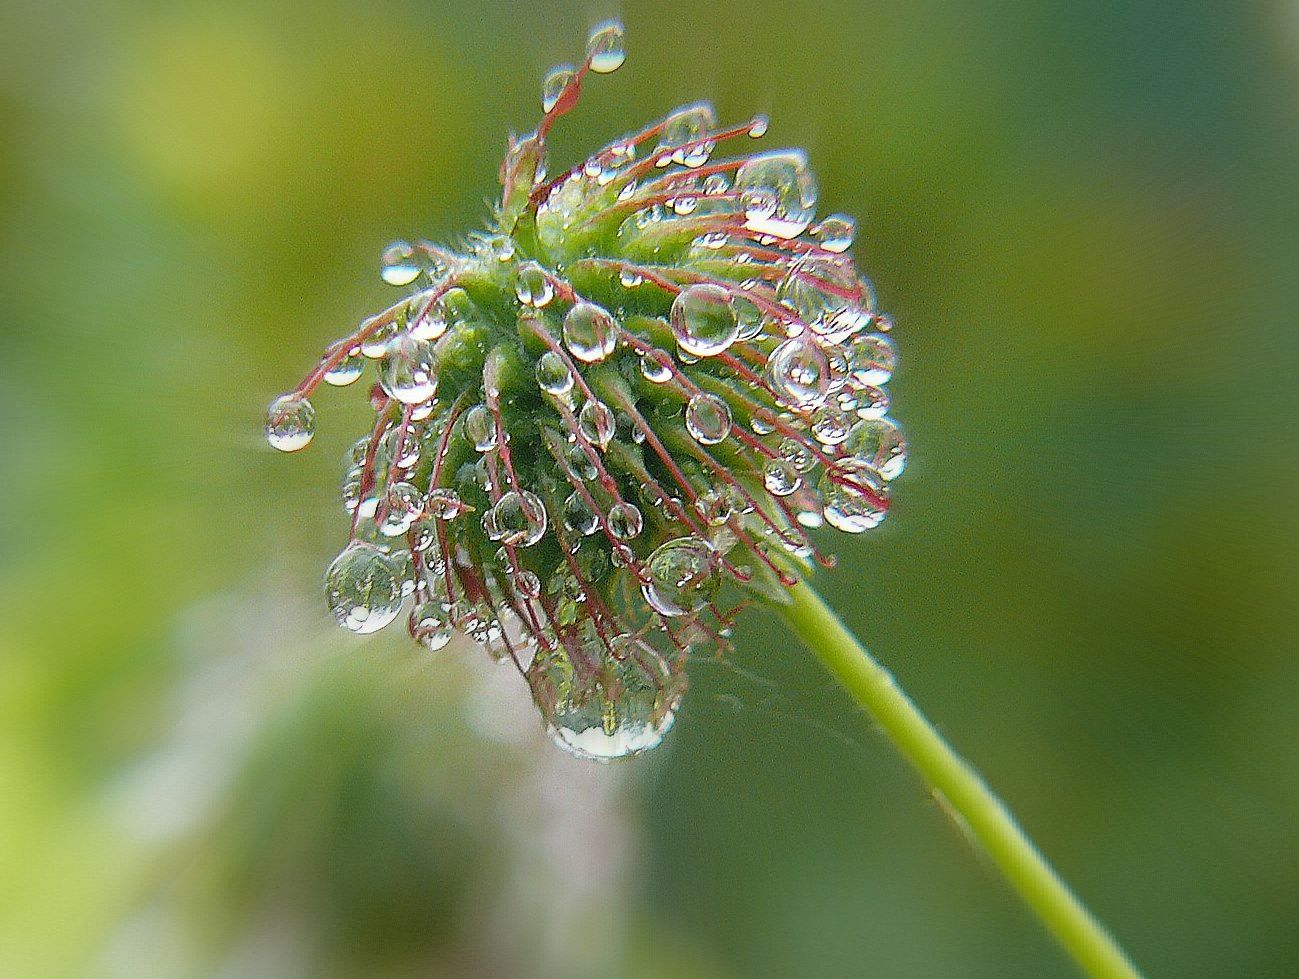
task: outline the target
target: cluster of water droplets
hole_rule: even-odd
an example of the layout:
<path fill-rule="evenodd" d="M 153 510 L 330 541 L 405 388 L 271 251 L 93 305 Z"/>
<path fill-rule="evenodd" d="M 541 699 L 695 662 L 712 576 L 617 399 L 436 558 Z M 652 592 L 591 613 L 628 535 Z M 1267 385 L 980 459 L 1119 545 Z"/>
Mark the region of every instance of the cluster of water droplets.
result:
<path fill-rule="evenodd" d="M 906 442 L 889 415 L 888 385 L 898 364 L 890 326 L 850 256 L 856 224 L 844 214 L 817 219 L 817 184 L 802 151 L 790 150 L 718 158 L 720 146 L 766 135 L 765 116 L 724 130 L 707 102 L 685 105 L 651 127 L 615 140 L 566 173 L 547 179 L 545 132 L 575 101 L 585 75 L 613 71 L 625 60 L 621 24 L 606 22 L 592 31 L 583 63 L 558 65 L 542 79 L 543 122 L 534 133 L 512 139 L 501 173 L 504 189 L 497 228 L 471 236 L 460 254 L 425 242 L 394 242 L 381 256 L 381 278 L 408 294 L 334 345 L 299 387 L 270 404 L 265 432 L 273 447 L 294 452 L 311 442 L 316 416 L 309 397 L 320 385 L 348 386 L 373 372 L 367 391 L 376 424 L 347 453 L 341 496 L 351 526 L 348 543 L 326 571 L 326 599 L 340 626 L 365 635 L 406 616 L 411 638 L 432 652 L 464 634 L 525 675 L 555 743 L 582 757 L 608 760 L 657 746 L 671 726 L 685 688 L 683 665 L 690 650 L 727 644 L 733 608 L 791 582 L 793 563 L 821 557 L 809 533 L 824 524 L 854 534 L 877 527 L 888 509 L 889 484 L 906 466 Z"/>

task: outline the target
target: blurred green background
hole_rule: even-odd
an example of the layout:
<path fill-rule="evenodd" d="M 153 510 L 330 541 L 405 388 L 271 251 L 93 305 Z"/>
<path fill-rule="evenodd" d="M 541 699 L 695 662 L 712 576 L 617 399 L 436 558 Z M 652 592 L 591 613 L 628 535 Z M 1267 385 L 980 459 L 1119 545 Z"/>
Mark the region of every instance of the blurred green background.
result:
<path fill-rule="evenodd" d="M 302 376 L 322 346 L 386 300 L 376 256 L 392 237 L 446 238 L 481 223 L 507 133 L 533 124 L 543 69 L 576 56 L 593 21 L 620 13 L 629 25 L 628 65 L 595 85 L 553 144 L 560 161 L 696 97 L 714 98 L 723 120 L 770 112 L 770 142 L 806 145 L 821 179 L 823 208 L 861 216 L 858 256 L 896 320 L 905 363 L 893 393 L 914 450 L 889 522 L 866 538 L 833 540 L 843 564 L 821 584 L 834 604 L 1017 811 L 1042 846 L 1153 977 L 1299 976 L 1299 439 L 1299 331 L 1299 7 L 1295 3 L 761 0 L 743 3 L 286 2 L 0 0 L 0 614 L 0 976 L 151 979 L 341 977 L 1059 977 L 1072 968 L 820 669 L 760 615 L 742 624 L 732 660 L 693 667 L 692 692 L 665 749 L 640 762 L 601 769 L 566 758 L 542 739 L 519 682 L 462 645 L 430 659 L 394 633 L 360 641 L 333 628 L 318 592 L 321 570 L 344 540 L 340 459 L 365 415 L 353 391 L 318 398 L 321 434 L 307 453 L 279 457 L 260 438 L 263 405 Z"/>

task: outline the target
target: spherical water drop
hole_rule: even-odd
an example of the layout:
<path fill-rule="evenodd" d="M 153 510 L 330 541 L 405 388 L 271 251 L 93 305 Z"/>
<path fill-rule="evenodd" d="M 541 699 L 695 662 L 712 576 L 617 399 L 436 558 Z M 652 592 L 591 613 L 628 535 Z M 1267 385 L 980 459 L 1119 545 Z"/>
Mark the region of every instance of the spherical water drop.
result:
<path fill-rule="evenodd" d="M 401 572 L 396 562 L 373 544 L 352 541 L 335 559 L 326 571 L 325 588 L 327 601 L 338 623 L 351 631 L 362 634 L 372 633 L 391 623 L 399 613 L 402 602 Z"/>
<path fill-rule="evenodd" d="M 745 224 L 750 230 L 780 238 L 793 238 L 802 233 L 812 221 L 817 200 L 817 185 L 804 154 L 798 150 L 756 155 L 750 158 L 737 170 L 734 187 L 740 194 L 746 220 Z"/>
<path fill-rule="evenodd" d="M 463 424 L 465 437 L 478 452 L 485 453 L 497 448 L 498 436 L 493 416 L 486 406 L 479 404 L 468 409 L 465 413 Z"/>
<path fill-rule="evenodd" d="M 381 260 L 381 277 L 388 285 L 399 286 L 411 285 L 423 270 L 424 266 L 414 246 L 404 241 L 397 241 L 388 246 L 383 252 Z"/>
<path fill-rule="evenodd" d="M 556 106 L 565 88 L 572 80 L 575 74 L 575 67 L 570 64 L 561 64 L 550 69 L 543 78 L 542 87 L 542 105 L 543 113 L 550 113 Z"/>
<path fill-rule="evenodd" d="M 678 109 L 665 118 L 661 126 L 660 139 L 654 153 L 661 155 L 666 154 L 670 161 L 691 168 L 699 167 L 707 161 L 715 146 L 714 141 L 706 140 L 686 149 L 686 145 L 701 140 L 716 127 L 716 117 L 713 107 L 708 102 L 696 102 Z"/>
<path fill-rule="evenodd" d="M 589 34 L 587 46 L 587 56 L 591 71 L 602 74 L 610 73 L 618 69 L 625 62 L 625 30 L 621 22 L 614 20 L 607 20 L 597 25 Z"/>
<path fill-rule="evenodd" d="M 696 611 L 710 601 L 718 583 L 715 549 L 707 542 L 693 537 L 682 537 L 667 542 L 656 549 L 646 561 L 645 570 L 649 580 L 642 582 L 642 593 L 652 608 L 663 615 L 671 617 L 684 616 Z"/>
<path fill-rule="evenodd" d="M 616 419 L 611 409 L 601 401 L 592 400 L 585 403 L 580 410 L 578 418 L 579 431 L 586 440 L 602 449 L 606 448 L 616 432 Z"/>
<path fill-rule="evenodd" d="M 431 651 L 441 650 L 451 642 L 452 630 L 443 604 L 438 601 L 429 601 L 418 604 L 412 609 L 409 619 L 409 632 L 414 639 Z"/>
<path fill-rule="evenodd" d="M 504 494 L 491 510 L 499 540 L 504 544 L 525 547 L 529 547 L 537 543 L 544 535 L 547 525 L 547 514 L 540 498 L 531 492 L 510 491 Z"/>
<path fill-rule="evenodd" d="M 870 321 L 872 301 L 864 292 L 850 264 L 843 260 L 809 254 L 792 267 L 777 289 L 777 299 L 797 314 L 824 343 L 837 344 L 861 330 Z"/>
<path fill-rule="evenodd" d="M 359 348 L 352 348 L 339 361 L 323 373 L 324 380 L 332 386 L 346 386 L 356 381 L 362 374 L 364 367 L 364 359 Z"/>
<path fill-rule="evenodd" d="M 772 353 L 767 363 L 767 379 L 773 393 L 779 402 L 792 408 L 805 410 L 820 406 L 827 399 L 830 383 L 830 368 L 826 354 L 818 345 L 805 337 L 800 336 L 783 341 Z"/>
<path fill-rule="evenodd" d="M 268 408 L 265 430 L 269 444 L 280 451 L 291 452 L 305 447 L 313 438 L 315 427 L 315 411 L 309 400 L 296 394 L 288 394 L 275 399 Z"/>
<path fill-rule="evenodd" d="M 729 292 L 720 286 L 709 284 L 694 284 L 681 291 L 674 299 L 670 311 L 670 322 L 679 345 L 686 353 L 700 357 L 715 356 L 724 352 L 736 341 L 739 330 L 738 317 Z"/>
<path fill-rule="evenodd" d="M 860 421 L 852 429 L 844 443 L 844 450 L 870 466 L 885 480 L 893 480 L 903 472 L 907 459 L 907 443 L 899 427 L 887 417 Z"/>
<path fill-rule="evenodd" d="M 565 501 L 563 513 L 563 521 L 566 529 L 585 536 L 594 533 L 599 525 L 598 516 L 582 496 L 574 491 Z"/>
<path fill-rule="evenodd" d="M 564 318 L 562 331 L 564 342 L 573 356 L 586 363 L 596 363 L 604 360 L 614 351 L 617 341 L 617 326 L 611 314 L 601 307 L 589 302 L 579 302 L 571 308 Z"/>
<path fill-rule="evenodd" d="M 837 461 L 823 474 L 819 487 L 822 498 L 824 519 L 833 527 L 849 533 L 860 533 L 880 525 L 887 512 L 888 487 L 877 472 L 863 461 L 851 457 Z"/>
<path fill-rule="evenodd" d="M 889 381 L 897 367 L 898 357 L 896 345 L 890 337 L 877 333 L 859 335 L 853 339 L 849 355 L 849 369 L 854 380 L 863 385 L 882 385 Z"/>
<path fill-rule="evenodd" d="M 380 532 L 389 537 L 396 537 L 406 533 L 424 509 L 425 501 L 423 495 L 412 483 L 402 481 L 392 485 L 384 499 L 383 517 L 379 525 Z"/>
<path fill-rule="evenodd" d="M 656 384 L 664 384 L 672 378 L 672 369 L 670 363 L 670 356 L 663 351 L 653 350 L 644 354 L 640 359 L 639 367 L 642 375 L 649 381 Z"/>
<path fill-rule="evenodd" d="M 595 463 L 587 453 L 587 449 L 581 445 L 576 443 L 569 445 L 565 453 L 566 460 L 573 473 L 577 478 L 587 481 L 595 479 L 598 473 Z"/>
<path fill-rule="evenodd" d="M 393 322 L 386 322 L 373 327 L 361 341 L 360 346 L 361 353 L 366 357 L 376 359 L 384 357 L 386 353 L 388 344 L 398 334 L 398 325 Z M 364 329 L 367 324 L 363 324 Z"/>
<path fill-rule="evenodd" d="M 753 138 L 760 138 L 765 135 L 769 127 L 769 121 L 767 116 L 763 114 L 758 114 L 753 117 L 750 123 L 748 130 L 748 135 Z"/>
<path fill-rule="evenodd" d="M 826 446 L 837 446 L 846 440 L 853 423 L 853 418 L 835 407 L 827 405 L 822 407 L 813 418 L 812 433 L 818 442 Z"/>
<path fill-rule="evenodd" d="M 411 405 L 420 404 L 433 396 L 437 387 L 437 359 L 433 345 L 427 341 L 416 339 L 408 334 L 398 334 L 388 345 L 380 375 L 380 381 L 384 391 L 400 402 Z"/>
<path fill-rule="evenodd" d="M 547 350 L 538 359 L 535 370 L 538 386 L 547 393 L 558 397 L 567 394 L 574 387 L 574 375 L 563 358 L 553 351 Z"/>
<path fill-rule="evenodd" d="M 527 262 L 518 268 L 516 284 L 516 297 L 522 305 L 541 309 L 550 303 L 554 295 L 553 284 L 543 268 L 537 262 Z"/>
<path fill-rule="evenodd" d="M 764 485 L 768 492 L 778 497 L 785 497 L 795 492 L 802 484 L 802 477 L 795 465 L 786 459 L 770 459 L 764 471 Z"/>
<path fill-rule="evenodd" d="M 643 517 L 639 508 L 632 503 L 622 502 L 611 506 L 607 516 L 607 522 L 611 533 L 616 537 L 623 540 L 629 540 L 638 536 L 643 528 Z"/>
<path fill-rule="evenodd" d="M 693 438 L 705 446 L 721 443 L 730 432 L 732 419 L 729 407 L 725 401 L 714 395 L 706 393 L 700 393 L 693 396 L 687 404 L 685 415 L 686 428 Z"/>
<path fill-rule="evenodd" d="M 455 519 L 466 509 L 459 495 L 454 489 L 446 488 L 435 488 L 428 493 L 425 505 L 425 512 L 429 515 L 441 520 L 448 520 Z"/>
<path fill-rule="evenodd" d="M 809 236 L 825 250 L 836 253 L 843 253 L 853 244 L 856 226 L 855 221 L 851 216 L 843 214 L 835 214 L 825 218 L 811 229 Z"/>

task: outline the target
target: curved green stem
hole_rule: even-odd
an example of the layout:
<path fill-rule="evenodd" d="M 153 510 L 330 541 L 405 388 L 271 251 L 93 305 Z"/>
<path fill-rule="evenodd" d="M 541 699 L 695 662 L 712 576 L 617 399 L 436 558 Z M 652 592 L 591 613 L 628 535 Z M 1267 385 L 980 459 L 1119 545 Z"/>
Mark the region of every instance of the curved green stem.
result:
<path fill-rule="evenodd" d="M 1133 963 L 1047 862 L 1005 806 L 968 763 L 958 755 L 895 682 L 894 677 L 865 650 L 812 588 L 801 582 L 792 588 L 792 603 L 779 609 L 792 632 L 815 654 L 843 688 L 872 716 L 922 778 L 960 817 L 1039 920 L 1052 932 L 1086 974 L 1097 979 L 1141 979 Z"/>

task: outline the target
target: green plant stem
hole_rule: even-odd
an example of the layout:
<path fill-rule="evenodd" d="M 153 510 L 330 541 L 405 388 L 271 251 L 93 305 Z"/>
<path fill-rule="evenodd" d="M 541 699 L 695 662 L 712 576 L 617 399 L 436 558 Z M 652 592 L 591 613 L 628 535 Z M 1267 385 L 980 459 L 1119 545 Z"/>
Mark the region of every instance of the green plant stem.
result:
<path fill-rule="evenodd" d="M 897 684 L 892 675 L 867 652 L 811 587 L 801 582 L 792 589 L 792 604 L 779 608 L 787 624 L 800 641 L 812 651 L 851 697 L 871 715 L 931 789 L 956 812 L 1040 921 L 1056 937 L 1087 975 L 1100 979 L 1139 979 L 1140 975 L 1129 958 L 1047 862 L 1005 806 L 969 764 L 958 755 Z"/>

